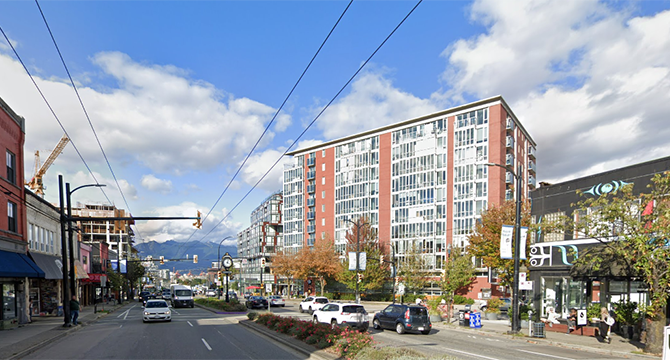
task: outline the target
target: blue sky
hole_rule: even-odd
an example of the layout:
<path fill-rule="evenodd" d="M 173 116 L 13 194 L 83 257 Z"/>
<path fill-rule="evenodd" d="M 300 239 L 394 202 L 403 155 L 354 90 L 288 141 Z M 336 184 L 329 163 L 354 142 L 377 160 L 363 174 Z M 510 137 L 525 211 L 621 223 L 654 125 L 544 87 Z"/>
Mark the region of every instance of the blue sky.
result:
<path fill-rule="evenodd" d="M 114 204 L 139 216 L 194 216 L 196 209 L 207 213 L 348 3 L 341 1 L 146 1 L 44 1 L 40 3 L 119 182 L 118 187 L 103 158 L 34 1 L 0 1 L 0 25 L 46 95 L 80 152 Z M 670 112 L 670 1 L 505 1 L 483 0 L 479 1 L 424 1 L 300 142 L 301 146 L 325 141 L 498 94 L 503 95 L 538 145 L 538 181 L 556 182 L 670 155 L 668 116 Z M 158 221 L 137 224 L 141 240 L 200 240 L 217 242 L 249 225 L 249 213 L 272 191 L 281 189 L 281 165 L 233 213 L 228 213 L 416 3 L 408 1 L 362 1 L 354 2 L 250 160 L 200 230 L 195 232 L 189 221 Z M 25 178 L 33 176 L 34 150 L 40 150 L 43 161 L 63 134 L 3 37 L 0 41 L 0 96 L 19 114 L 26 118 Z M 45 175 L 46 199 L 56 203 L 58 173 L 74 187 L 92 182 L 92 178 L 70 144 Z M 106 203 L 105 197 L 96 188 L 78 191 L 72 201 Z"/>

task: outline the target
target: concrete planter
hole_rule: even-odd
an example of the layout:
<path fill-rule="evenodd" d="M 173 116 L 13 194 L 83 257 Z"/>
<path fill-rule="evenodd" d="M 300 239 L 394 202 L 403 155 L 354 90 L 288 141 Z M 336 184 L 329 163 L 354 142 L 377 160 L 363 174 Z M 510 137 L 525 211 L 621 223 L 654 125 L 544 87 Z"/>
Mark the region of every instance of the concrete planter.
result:
<path fill-rule="evenodd" d="M 499 314 L 490 312 L 487 312 L 486 315 L 486 319 L 489 320 L 498 320 L 499 316 Z"/>
<path fill-rule="evenodd" d="M 430 315 L 430 319 L 431 323 L 437 323 L 442 322 L 442 318 L 441 315 Z"/>

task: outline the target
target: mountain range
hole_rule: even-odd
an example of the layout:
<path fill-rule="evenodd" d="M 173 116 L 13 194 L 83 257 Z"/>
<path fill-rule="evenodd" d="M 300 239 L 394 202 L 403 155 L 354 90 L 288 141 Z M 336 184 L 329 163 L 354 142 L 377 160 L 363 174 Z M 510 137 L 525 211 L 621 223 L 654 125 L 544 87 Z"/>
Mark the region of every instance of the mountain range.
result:
<path fill-rule="evenodd" d="M 194 241 L 186 243 L 171 240 L 164 242 L 151 241 L 133 245 L 139 251 L 139 256 L 143 259 L 150 255 L 156 260 L 162 256 L 166 259 L 165 263 L 159 266 L 160 269 L 169 269 L 175 271 L 179 269 L 180 273 L 191 271 L 196 274 L 201 271 L 205 271 L 212 266 L 212 262 L 217 262 L 217 254 L 224 255 L 227 251 L 234 259 L 237 255 L 237 250 L 236 246 L 228 246 L 222 245 L 219 250 L 219 245 L 211 242 L 200 242 Z M 198 255 L 198 263 L 193 263 L 193 255 Z"/>

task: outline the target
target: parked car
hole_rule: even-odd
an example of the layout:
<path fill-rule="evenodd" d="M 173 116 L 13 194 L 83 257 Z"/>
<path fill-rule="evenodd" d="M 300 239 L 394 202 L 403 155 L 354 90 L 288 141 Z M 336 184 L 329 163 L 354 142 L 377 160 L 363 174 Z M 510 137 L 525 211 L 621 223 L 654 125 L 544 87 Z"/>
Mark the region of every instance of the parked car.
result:
<path fill-rule="evenodd" d="M 373 327 L 378 330 L 389 329 L 395 329 L 398 334 L 402 334 L 409 331 L 418 331 L 426 335 L 430 333 L 432 326 L 426 307 L 418 305 L 398 304 L 391 304 L 381 311 L 375 314 L 373 320 Z"/>
<path fill-rule="evenodd" d="M 268 300 L 261 296 L 250 296 L 247 300 L 245 304 L 248 309 L 259 308 L 267 308 L 268 306 Z"/>
<path fill-rule="evenodd" d="M 268 297 L 268 299 L 270 302 L 270 306 L 278 306 L 285 307 L 285 301 L 281 296 L 277 295 L 272 295 Z"/>
<path fill-rule="evenodd" d="M 143 311 L 143 322 L 156 321 L 171 321 L 171 314 L 170 305 L 164 300 L 160 300 L 152 299 L 147 301 Z"/>
<path fill-rule="evenodd" d="M 217 295 L 217 291 L 214 289 L 208 289 L 206 292 L 205 296 L 208 297 L 216 297 Z"/>
<path fill-rule="evenodd" d="M 325 297 L 309 296 L 302 301 L 299 305 L 299 312 L 302 313 L 306 311 L 311 315 L 315 311 L 319 309 L 330 301 Z"/>
<path fill-rule="evenodd" d="M 362 331 L 366 331 L 369 327 L 369 319 L 368 314 L 363 305 L 352 303 L 328 303 L 313 313 L 313 323 L 330 323 L 332 327 L 341 326 L 345 326 Z"/>

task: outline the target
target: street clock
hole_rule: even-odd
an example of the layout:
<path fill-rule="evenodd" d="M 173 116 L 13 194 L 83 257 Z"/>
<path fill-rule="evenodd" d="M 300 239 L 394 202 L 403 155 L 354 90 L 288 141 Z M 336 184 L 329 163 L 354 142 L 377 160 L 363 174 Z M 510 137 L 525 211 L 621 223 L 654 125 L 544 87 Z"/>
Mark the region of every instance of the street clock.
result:
<path fill-rule="evenodd" d="M 227 253 L 222 257 L 222 266 L 227 270 L 233 266 L 233 260 L 231 256 Z"/>

